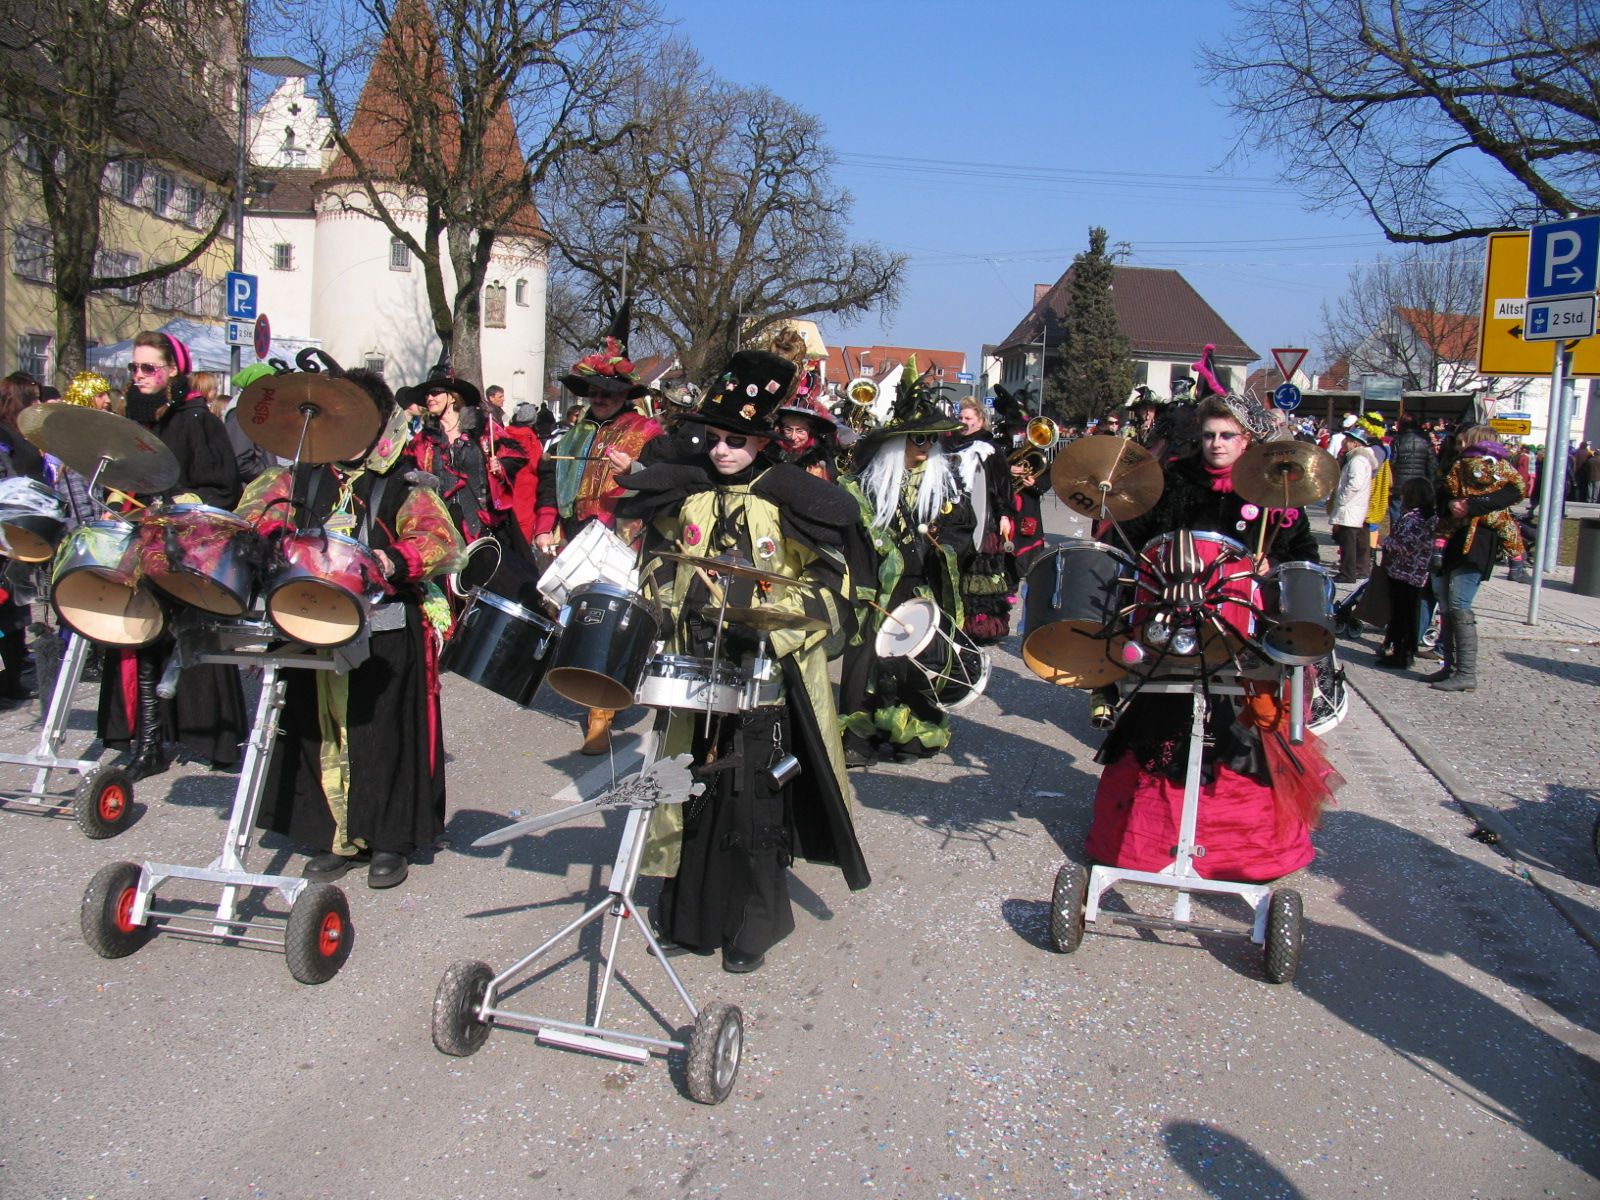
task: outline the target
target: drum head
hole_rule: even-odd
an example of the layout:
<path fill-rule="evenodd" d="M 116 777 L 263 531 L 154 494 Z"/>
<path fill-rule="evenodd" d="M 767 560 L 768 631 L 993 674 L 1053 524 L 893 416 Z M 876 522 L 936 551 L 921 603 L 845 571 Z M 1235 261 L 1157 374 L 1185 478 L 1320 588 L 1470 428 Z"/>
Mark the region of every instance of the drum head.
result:
<path fill-rule="evenodd" d="M 359 636 L 364 624 L 364 613 L 358 600 L 342 589 L 311 580 L 302 579 L 284 585 L 273 592 L 267 600 L 268 614 L 273 624 L 287 636 L 308 646 L 331 647 L 342 645 Z"/>
<path fill-rule="evenodd" d="M 64 523 L 54 518 L 23 515 L 16 515 L 0 523 L 0 540 L 13 559 L 25 562 L 42 562 L 50 560 L 54 555 L 57 541 L 64 528 Z"/>
<path fill-rule="evenodd" d="M 221 616 L 236 617 L 244 613 L 246 605 L 226 588 L 210 579 L 182 571 L 161 573 L 146 573 L 150 582 L 172 597 L 187 605 Z"/>
<path fill-rule="evenodd" d="M 1024 641 L 1022 651 L 1023 662 L 1041 679 L 1059 686 L 1093 689 L 1115 682 L 1126 674 L 1126 668 L 1115 657 L 1126 638 L 1121 633 L 1106 639 L 1102 624 L 1082 621 L 1057 621 L 1029 633 Z"/>
<path fill-rule="evenodd" d="M 90 641 L 114 646 L 131 647 L 144 646 L 159 637 L 165 625 L 165 615 L 158 600 L 146 589 L 129 587 L 109 580 L 90 570 L 78 570 L 70 573 L 53 585 L 53 602 L 63 622 Z"/>
<path fill-rule="evenodd" d="M 903 602 L 885 616 L 874 643 L 878 657 L 914 657 L 923 651 L 932 639 L 939 623 L 940 611 L 931 599 L 920 597 Z"/>
<path fill-rule="evenodd" d="M 633 705 L 635 692 L 617 681 L 597 671 L 573 667 L 555 667 L 546 674 L 545 682 L 562 697 L 582 707 L 596 709 L 623 710 Z"/>

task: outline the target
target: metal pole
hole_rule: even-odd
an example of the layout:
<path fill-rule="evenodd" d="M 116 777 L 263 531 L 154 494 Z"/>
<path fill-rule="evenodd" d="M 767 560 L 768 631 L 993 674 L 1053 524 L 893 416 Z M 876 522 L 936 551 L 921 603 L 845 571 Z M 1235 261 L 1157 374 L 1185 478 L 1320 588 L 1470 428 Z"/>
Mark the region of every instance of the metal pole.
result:
<path fill-rule="evenodd" d="M 1561 529 L 1569 472 L 1571 440 L 1571 428 L 1575 399 L 1575 392 L 1572 363 L 1572 343 L 1559 344 L 1557 356 L 1562 375 L 1559 397 L 1559 443 L 1561 451 L 1552 483 L 1556 518 L 1544 532 L 1548 538 L 1548 559 L 1551 570 L 1557 566 Z"/>
<path fill-rule="evenodd" d="M 233 271 L 243 272 L 244 246 L 244 198 L 246 185 L 249 83 L 250 4 L 247 0 L 241 7 L 241 35 L 238 85 L 236 99 L 239 109 L 234 211 L 234 238 Z M 241 370 L 241 347 L 233 345 L 230 350 L 230 378 Z"/>
<path fill-rule="evenodd" d="M 1559 452 L 1564 487 L 1566 436 L 1561 436 L 1559 449 L 1556 444 L 1556 434 L 1564 418 L 1564 390 L 1570 363 L 1570 352 L 1564 342 L 1557 347 L 1551 380 L 1550 418 L 1547 430 L 1544 465 L 1539 478 L 1540 502 L 1540 522 L 1526 624 L 1532 626 L 1538 623 L 1540 594 L 1545 571 L 1554 567 L 1558 548 L 1563 505 L 1561 491 L 1557 490 L 1557 471 L 1554 466 Z"/>

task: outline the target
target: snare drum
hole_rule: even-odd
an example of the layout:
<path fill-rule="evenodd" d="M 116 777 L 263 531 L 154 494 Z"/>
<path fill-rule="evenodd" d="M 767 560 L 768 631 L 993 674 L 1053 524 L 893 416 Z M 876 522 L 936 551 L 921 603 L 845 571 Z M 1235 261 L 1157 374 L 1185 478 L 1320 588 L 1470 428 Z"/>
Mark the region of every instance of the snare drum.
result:
<path fill-rule="evenodd" d="M 238 617 L 250 607 L 257 581 L 252 550 L 256 535 L 249 522 L 227 510 L 200 504 L 173 504 L 149 511 L 138 527 L 139 566 L 145 578 L 163 592 L 185 604 L 217 615 Z"/>
<path fill-rule="evenodd" d="M 734 663 L 686 656 L 661 654 L 650 657 L 636 695 L 636 702 L 649 707 L 732 714 L 747 711 L 754 705 L 749 674 Z"/>
<path fill-rule="evenodd" d="M 303 530 L 287 533 L 278 543 L 276 557 L 265 584 L 265 606 L 270 620 L 285 635 L 308 646 L 336 647 L 354 640 L 365 630 L 377 597 L 387 589 L 379 560 L 365 545 L 345 535 L 319 530 Z"/>
<path fill-rule="evenodd" d="M 1268 595 L 1273 602 L 1264 621 L 1267 630 L 1262 638 L 1263 649 L 1269 658 L 1282 664 L 1303 665 L 1314 663 L 1328 655 L 1335 646 L 1334 584 L 1331 572 L 1320 564 L 1306 560 L 1280 563 L 1270 577 L 1277 587 Z"/>
<path fill-rule="evenodd" d="M 1134 621 L 1139 641 L 1149 649 L 1156 661 L 1169 657 L 1183 661 L 1202 657 L 1207 666 L 1221 666 L 1244 647 L 1253 644 L 1263 601 L 1261 585 L 1245 545 L 1215 532 L 1179 530 L 1153 538 L 1140 553 L 1135 589 Z"/>
<path fill-rule="evenodd" d="M 49 561 L 56 552 L 69 527 L 65 505 L 52 489 L 32 478 L 14 477 L 0 481 L 0 550 L 17 561 L 33 563 Z"/>
<path fill-rule="evenodd" d="M 907 659 L 913 676 L 913 686 L 931 703 L 945 712 L 954 712 L 968 705 L 985 691 L 991 670 L 989 656 L 930 599 L 919 597 L 904 602 L 887 615 L 874 643 L 880 657 Z"/>
<path fill-rule="evenodd" d="M 1090 541 L 1074 541 L 1044 554 L 1031 568 L 1026 579 L 1024 638 L 1021 654 L 1026 665 L 1043 680 L 1064 686 L 1094 689 L 1112 683 L 1125 673 L 1125 667 L 1111 656 L 1120 636 L 1134 564 L 1124 553 L 1108 545 Z"/>
<path fill-rule="evenodd" d="M 57 553 L 52 573 L 52 603 L 64 624 L 91 641 L 115 646 L 136 647 L 154 641 L 163 631 L 166 617 L 158 598 L 137 579 L 137 527 L 129 523 L 110 519 L 87 522 L 70 531 Z"/>
<path fill-rule="evenodd" d="M 441 670 L 457 674 L 519 705 L 530 706 L 549 666 L 561 628 L 533 610 L 490 592 L 475 588 L 439 659 Z"/>
<path fill-rule="evenodd" d="M 652 648 L 659 635 L 659 620 L 637 592 L 611 584 L 595 582 L 571 593 L 562 613 L 562 633 L 546 680 L 556 692 L 572 702 L 588 708 L 618 710 L 631 706 Z"/>

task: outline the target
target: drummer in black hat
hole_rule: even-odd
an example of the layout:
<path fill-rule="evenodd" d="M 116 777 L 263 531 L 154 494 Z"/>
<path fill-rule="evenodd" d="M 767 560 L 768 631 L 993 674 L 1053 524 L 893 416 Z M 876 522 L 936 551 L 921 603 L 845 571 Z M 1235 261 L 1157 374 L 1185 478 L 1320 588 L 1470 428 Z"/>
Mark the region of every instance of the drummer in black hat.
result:
<path fill-rule="evenodd" d="M 961 425 L 942 410 L 915 371 L 914 359 L 905 366 L 889 422 L 868 433 L 860 446 L 858 472 L 842 481 L 857 500 L 866 537 L 852 540 L 850 566 L 862 625 L 845 650 L 839 698 L 846 755 L 849 765 L 865 765 L 881 754 L 909 757 L 931 756 L 949 746 L 949 717 L 911 684 L 911 668 L 904 658 L 879 658 L 876 637 L 894 607 L 916 596 L 931 599 L 959 628 L 963 615 L 959 586 L 961 564 L 972 554 L 975 523 L 972 504 L 941 441 Z"/>
<path fill-rule="evenodd" d="M 843 542 L 857 519 L 856 504 L 843 490 L 783 461 L 772 419 L 793 378 L 795 364 L 766 351 L 736 353 L 699 408 L 709 445 L 705 453 L 631 474 L 621 514 L 646 521 L 643 554 L 647 577 L 668 616 L 664 629 L 669 653 L 710 660 L 715 646 L 729 667 L 748 663 L 764 643 L 779 673 L 748 711 L 715 715 L 708 730 L 698 713 L 677 713 L 664 735 L 663 755 L 690 751 L 709 777 L 706 797 L 684 806 L 660 806 L 653 815 L 645 873 L 667 875 L 657 915 L 659 930 L 675 943 L 705 953 L 721 950 L 728 971 L 755 971 L 769 948 L 793 930 L 786 869 L 795 857 L 839 866 L 852 890 L 871 881 L 854 830 L 825 647 L 845 621 Z M 738 558 L 769 576 L 782 576 L 811 586 L 789 589 L 722 572 L 711 586 L 697 567 L 656 557 L 661 550 L 696 559 Z M 742 610 L 719 621 L 719 588 Z M 759 628 L 750 623 L 752 606 L 770 620 Z M 790 755 L 798 762 L 798 775 L 783 766 Z"/>

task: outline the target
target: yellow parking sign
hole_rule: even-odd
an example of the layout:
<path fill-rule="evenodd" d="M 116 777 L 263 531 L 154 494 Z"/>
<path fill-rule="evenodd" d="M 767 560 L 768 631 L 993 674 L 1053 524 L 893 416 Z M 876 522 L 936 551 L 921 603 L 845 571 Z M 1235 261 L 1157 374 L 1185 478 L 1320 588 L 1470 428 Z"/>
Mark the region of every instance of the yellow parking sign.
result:
<path fill-rule="evenodd" d="M 1556 342 L 1526 342 L 1511 332 L 1522 327 L 1527 282 L 1530 236 L 1527 232 L 1489 233 L 1478 343 L 1478 372 L 1485 376 L 1512 377 L 1548 377 L 1553 371 Z M 1600 336 L 1577 341 L 1573 356 L 1573 376 L 1600 377 Z"/>

